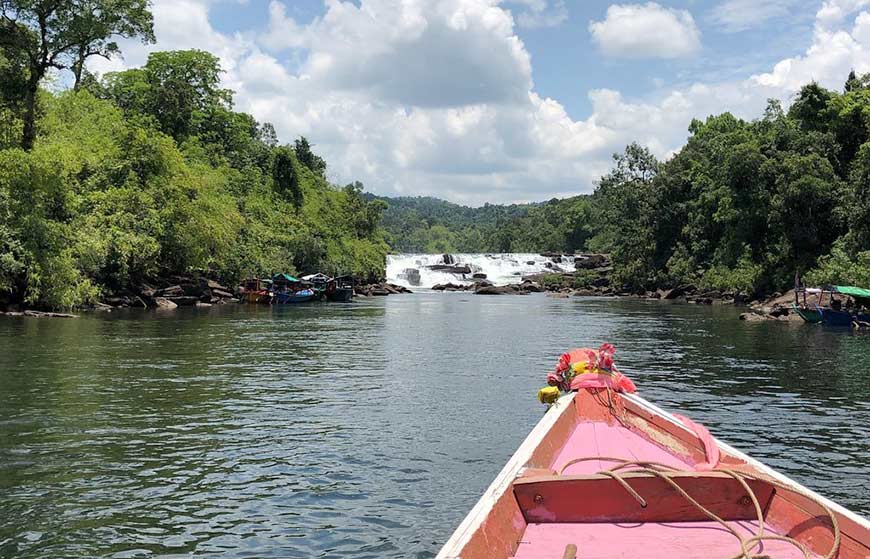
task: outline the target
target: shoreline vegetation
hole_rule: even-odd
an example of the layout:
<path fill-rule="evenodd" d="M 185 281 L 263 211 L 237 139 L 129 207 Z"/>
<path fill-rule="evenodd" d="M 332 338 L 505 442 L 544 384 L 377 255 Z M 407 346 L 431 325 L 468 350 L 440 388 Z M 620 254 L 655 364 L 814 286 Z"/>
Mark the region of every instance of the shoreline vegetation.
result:
<path fill-rule="evenodd" d="M 593 194 L 530 204 L 492 205 L 470 208 L 432 198 L 385 198 L 366 193 L 360 181 L 340 186 L 327 180 L 327 163 L 304 136 L 282 145 L 273 126 L 233 109 L 233 91 L 222 88 L 219 58 L 202 50 L 153 52 L 143 67 L 96 76 L 87 72 L 87 57 L 119 55 L 112 35 L 153 40 L 153 23 L 146 0 L 135 0 L 112 8 L 121 12 L 80 14 L 64 9 L 65 3 L 22 3 L 0 22 L 0 311 L 52 311 L 122 305 L 149 305 L 147 291 L 188 283 L 233 287 L 248 276 L 269 277 L 272 273 L 350 275 L 371 286 L 361 291 L 385 291 L 385 262 L 388 252 L 470 252 L 601 253 L 610 255 L 609 286 L 614 292 L 649 295 L 694 286 L 699 297 L 710 293 L 733 294 L 735 300 L 757 300 L 792 287 L 796 271 L 810 284 L 870 284 L 870 76 L 850 74 L 841 93 L 811 83 L 802 88 L 787 111 L 772 99 L 761 118 L 747 122 L 727 113 L 688 123 L 688 143 L 664 162 L 636 143 L 614 156 L 614 168 L 600 179 Z M 571 289 L 598 289 L 589 273 L 571 277 Z M 539 278 L 548 289 L 569 279 Z"/>
<path fill-rule="evenodd" d="M 614 168 L 600 179 L 593 194 L 533 204 L 469 208 L 427 197 L 388 199 L 383 219 L 388 244 L 405 253 L 607 253 L 611 256 L 613 289 L 637 295 L 695 285 L 699 292 L 735 293 L 745 300 L 760 299 L 793 288 L 796 273 L 809 285 L 870 285 L 870 75 L 858 76 L 851 72 L 841 92 L 830 91 L 813 82 L 801 88 L 787 112 L 777 100 L 770 100 L 762 117 L 748 122 L 727 113 L 690 122 L 688 142 L 667 161 L 659 161 L 647 148 L 633 143 L 614 157 Z"/>

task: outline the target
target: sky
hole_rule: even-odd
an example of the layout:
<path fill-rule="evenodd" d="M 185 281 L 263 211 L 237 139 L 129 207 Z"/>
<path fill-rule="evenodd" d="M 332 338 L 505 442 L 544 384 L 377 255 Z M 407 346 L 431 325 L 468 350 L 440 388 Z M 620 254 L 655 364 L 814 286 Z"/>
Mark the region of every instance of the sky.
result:
<path fill-rule="evenodd" d="M 327 178 L 339 185 L 359 179 L 369 191 L 386 196 L 433 196 L 469 205 L 534 201 L 592 192 L 597 181 L 611 166 L 613 155 L 635 140 L 664 160 L 686 143 L 690 120 L 728 111 L 747 120 L 759 117 L 771 97 L 788 106 L 801 86 L 814 80 L 831 89 L 841 89 L 849 71 L 870 72 L 870 0 L 680 0 L 636 3 L 578 0 L 152 0 L 157 43 L 145 45 L 133 40 L 119 40 L 124 57 L 112 60 L 92 59 L 90 70 L 101 73 L 142 65 L 152 51 L 198 48 L 217 54 L 225 71 L 222 83 L 235 92 L 235 108 L 275 126 L 280 141 L 289 143 L 304 134 L 328 163 Z"/>

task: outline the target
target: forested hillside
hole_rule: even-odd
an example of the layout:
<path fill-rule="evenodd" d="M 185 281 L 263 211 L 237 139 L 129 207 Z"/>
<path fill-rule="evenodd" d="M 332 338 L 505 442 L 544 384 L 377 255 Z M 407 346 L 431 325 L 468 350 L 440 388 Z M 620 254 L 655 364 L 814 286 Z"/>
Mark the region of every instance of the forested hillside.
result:
<path fill-rule="evenodd" d="M 379 224 L 383 202 L 365 200 L 359 186 L 335 187 L 325 180 L 326 163 L 314 153 L 305 137 L 290 145 L 280 145 L 272 126 L 233 110 L 233 93 L 220 87 L 221 70 L 216 56 L 197 50 L 153 53 L 144 67 L 95 78 L 78 66 L 81 48 L 96 47 L 84 30 L 106 30 L 105 24 L 59 10 L 41 18 L 53 3 L 22 4 L 14 21 L 4 17 L 0 49 L 0 299 L 56 309 L 77 306 L 155 278 L 181 274 L 200 274 L 230 283 L 246 275 L 321 271 L 381 275 L 387 250 Z M 72 88 L 55 93 L 40 87 L 49 71 L 78 68 Z M 142 33 L 150 34 L 150 14 L 139 14 Z"/>
<path fill-rule="evenodd" d="M 616 159 L 615 168 L 601 180 L 594 196 L 597 232 L 588 247 L 613 253 L 614 280 L 634 290 L 691 283 L 708 288 L 756 293 L 783 290 L 792 284 L 795 273 L 805 274 L 810 283 L 849 283 L 870 286 L 870 76 L 858 78 L 851 74 L 842 93 L 829 91 L 812 82 L 803 88 L 786 114 L 777 101 L 771 101 L 762 117 L 749 123 L 727 113 L 691 123 L 688 144 L 666 163 L 659 162 L 646 150 L 634 144 Z"/>
<path fill-rule="evenodd" d="M 583 250 L 592 232 L 590 199 L 587 195 L 563 199 L 554 199 L 547 202 L 531 204 L 497 205 L 488 204 L 476 209 L 428 197 L 380 198 L 389 205 L 382 216 L 389 244 L 397 252 L 441 253 L 448 252 L 571 252 Z"/>
<path fill-rule="evenodd" d="M 842 93 L 827 90 L 812 82 L 802 89 L 787 112 L 774 100 L 759 119 L 747 122 L 727 113 L 690 123 L 688 143 L 672 158 L 661 163 L 643 146 L 631 145 L 614 158 L 614 169 L 600 179 L 594 194 L 538 204 L 468 208 L 430 198 L 391 198 L 383 220 L 392 246 L 399 251 L 442 252 L 571 252 L 585 250 L 612 253 L 615 283 L 626 290 L 641 291 L 690 283 L 708 289 L 757 294 L 783 290 L 791 286 L 797 272 L 813 283 L 854 283 L 870 287 L 870 77 L 850 75 Z"/>

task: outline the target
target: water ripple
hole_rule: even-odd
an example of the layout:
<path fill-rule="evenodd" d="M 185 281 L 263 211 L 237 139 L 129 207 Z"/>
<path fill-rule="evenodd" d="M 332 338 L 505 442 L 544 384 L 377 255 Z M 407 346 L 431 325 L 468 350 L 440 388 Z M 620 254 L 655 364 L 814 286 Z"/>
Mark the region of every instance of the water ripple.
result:
<path fill-rule="evenodd" d="M 706 423 L 715 434 L 823 493 L 865 514 L 870 512 L 870 395 L 865 376 L 870 367 L 870 337 L 799 325 L 739 323 L 734 309 L 694 307 L 613 299 L 548 299 L 543 296 L 484 298 L 442 293 L 362 301 L 351 305 L 315 305 L 285 308 L 218 307 L 167 314 L 121 313 L 69 321 L 0 320 L 0 557 L 100 556 L 118 558 L 159 557 L 432 557 L 543 412 L 533 396 L 559 353 L 572 346 L 615 343 L 619 365 L 635 379 L 645 397 Z"/>

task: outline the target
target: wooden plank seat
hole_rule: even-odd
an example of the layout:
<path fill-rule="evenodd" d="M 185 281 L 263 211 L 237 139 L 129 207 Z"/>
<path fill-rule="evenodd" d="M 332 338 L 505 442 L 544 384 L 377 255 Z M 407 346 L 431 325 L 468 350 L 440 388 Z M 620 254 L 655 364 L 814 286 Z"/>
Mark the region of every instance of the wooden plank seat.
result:
<path fill-rule="evenodd" d="M 536 475 L 518 478 L 513 485 L 515 498 L 527 523 L 676 522 L 709 521 L 710 517 L 695 506 L 666 481 L 653 474 L 645 472 L 621 472 L 620 477 L 646 501 L 647 506 L 643 506 L 616 480 L 604 474 L 582 475 Z M 758 516 L 754 504 L 740 482 L 727 474 L 719 472 L 672 472 L 667 475 L 692 498 L 725 521 L 757 520 Z M 747 480 L 764 513 L 776 490 L 773 485 L 765 481 L 751 479 Z"/>

